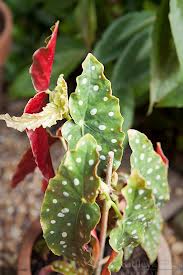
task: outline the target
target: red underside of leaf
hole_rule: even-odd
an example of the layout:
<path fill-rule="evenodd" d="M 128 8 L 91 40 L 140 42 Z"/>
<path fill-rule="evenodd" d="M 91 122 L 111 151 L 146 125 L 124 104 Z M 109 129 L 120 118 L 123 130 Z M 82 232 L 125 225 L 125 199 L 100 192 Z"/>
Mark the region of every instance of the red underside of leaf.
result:
<path fill-rule="evenodd" d="M 53 168 L 50 154 L 49 147 L 53 142 L 52 138 L 50 136 L 44 128 L 40 127 L 35 130 L 36 131 L 28 130 L 26 131 L 30 142 L 32 154 L 29 150 L 24 154 L 23 158 L 20 162 L 14 175 L 12 181 L 12 186 L 14 187 L 29 173 L 34 171 L 35 167 L 35 162 L 38 167 L 42 173 L 44 178 L 44 185 L 43 189 L 45 190 L 49 180 L 51 178 L 54 176 L 54 172 Z M 48 96 L 45 92 L 40 92 L 30 99 L 27 104 L 24 110 L 25 113 L 36 113 L 40 112 L 47 102 Z"/>
<path fill-rule="evenodd" d="M 39 49 L 34 53 L 32 66 L 30 68 L 30 72 L 35 90 L 38 92 L 42 91 L 46 91 L 49 87 L 52 68 L 52 67 L 54 59 L 56 43 L 58 30 L 59 23 L 58 21 L 55 25 L 54 30 L 48 43 L 46 47 L 43 47 Z"/>
<path fill-rule="evenodd" d="M 95 229 L 94 228 L 91 232 L 92 237 L 95 239 L 95 243 L 93 247 L 93 252 L 92 255 L 93 253 L 94 265 L 95 267 L 99 259 L 100 253 L 100 243 Z"/>
<path fill-rule="evenodd" d="M 31 148 L 28 148 L 26 152 L 23 155 L 16 169 L 15 173 L 12 178 L 11 185 L 12 188 L 16 187 L 18 183 L 20 183 L 28 174 L 33 172 L 35 169 L 37 165 L 36 165 L 34 157 Z M 48 133 L 48 138 L 49 146 L 52 146 L 57 140 L 58 142 L 58 138 L 50 135 Z M 45 192 L 48 182 L 47 180 L 43 179 L 42 184 L 42 191 Z"/>
<path fill-rule="evenodd" d="M 166 166 L 169 166 L 169 161 L 167 157 L 165 156 L 163 151 L 161 147 L 161 143 L 159 142 L 158 142 L 156 147 L 156 151 L 160 156 L 162 160 Z"/>
<path fill-rule="evenodd" d="M 11 185 L 13 188 L 17 186 L 18 183 L 22 181 L 25 177 L 27 175 L 35 170 L 36 166 L 35 160 L 33 154 L 32 155 L 32 150 L 30 147 L 24 154 L 21 159 L 16 169 L 15 173 L 12 178 Z"/>
<path fill-rule="evenodd" d="M 102 271 L 102 274 L 100 275 L 110 275 L 111 273 L 108 269 L 108 268 L 110 264 L 115 258 L 118 254 L 117 252 L 113 251 L 112 252 L 109 259 L 108 260 L 104 267 Z"/>

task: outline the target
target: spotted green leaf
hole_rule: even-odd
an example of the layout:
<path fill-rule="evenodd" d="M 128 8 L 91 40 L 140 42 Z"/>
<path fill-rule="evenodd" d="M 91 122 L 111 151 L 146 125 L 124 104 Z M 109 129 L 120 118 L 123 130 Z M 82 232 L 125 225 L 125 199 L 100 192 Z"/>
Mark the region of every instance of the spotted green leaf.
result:
<path fill-rule="evenodd" d="M 107 156 L 109 151 L 115 151 L 114 166 L 115 171 L 119 167 L 122 155 L 122 143 L 124 136 L 122 132 L 122 127 L 123 119 L 120 113 L 119 101 L 116 97 L 112 96 L 111 85 L 109 80 L 107 80 L 103 73 L 104 71 L 103 65 L 91 54 L 88 55 L 83 63 L 83 72 L 77 79 L 77 87 L 75 92 L 71 94 L 69 101 L 70 112 L 74 123 L 80 127 L 82 135 L 89 133 L 96 139 L 98 146 L 98 150 L 100 153 L 100 158 L 101 162 L 98 169 L 103 171 L 106 167 Z M 70 134 L 70 139 L 66 132 L 63 129 L 62 133 L 72 148 L 74 143 Z M 70 127 L 70 132 L 77 127 L 72 123 L 72 130 Z"/>
<path fill-rule="evenodd" d="M 143 134 L 136 130 L 131 129 L 128 131 L 129 143 L 132 150 L 131 161 L 131 165 L 133 169 L 137 169 L 141 175 L 146 180 L 148 188 L 152 189 L 154 195 L 157 202 L 159 206 L 169 199 L 169 189 L 168 185 L 167 176 L 168 168 L 163 162 L 160 156 L 154 151 L 153 146 L 150 140 Z"/>
<path fill-rule="evenodd" d="M 81 267 L 78 268 L 75 263 L 76 262 L 69 262 L 62 260 L 57 261 L 53 262 L 51 266 L 52 266 L 52 270 L 55 272 L 59 273 L 60 275 L 60 273 L 66 275 L 89 275 L 88 270 L 85 269 Z"/>
<path fill-rule="evenodd" d="M 50 92 L 50 102 L 45 106 L 41 112 L 33 114 L 25 113 L 20 117 L 14 117 L 16 116 L 11 117 L 9 114 L 1 115 L 0 116 L 0 120 L 5 120 L 7 124 L 7 126 L 16 129 L 21 132 L 25 130 L 26 129 L 30 130 L 34 130 L 39 127 L 42 126 L 43 128 L 50 127 L 56 124 L 58 120 L 62 120 L 66 115 L 67 117 L 68 109 L 67 87 L 67 85 L 62 75 L 58 78 L 56 89 L 52 92 Z"/>
<path fill-rule="evenodd" d="M 90 233 L 99 221 L 100 217 L 100 211 L 99 207 L 95 202 L 98 191 L 100 180 L 96 173 L 97 166 L 99 161 L 98 154 L 96 149 L 97 145 L 95 139 L 89 134 L 88 134 L 81 138 L 76 147 L 75 150 L 68 151 L 64 159 L 59 168 L 58 172 L 54 178 L 50 180 L 44 199 L 41 212 L 41 223 L 45 240 L 48 246 L 53 253 L 57 255 L 63 255 L 68 259 L 73 260 L 82 265 L 87 264 L 90 260 L 90 253 L 82 247 L 90 241 Z"/>
<path fill-rule="evenodd" d="M 148 257 L 149 257 L 150 263 L 153 263 L 156 259 L 158 255 L 158 250 L 160 242 L 161 233 L 162 225 L 162 218 L 159 210 L 158 209 L 154 218 L 151 223 L 150 222 L 147 228 L 146 226 L 145 233 L 145 234 L 143 242 L 141 244 L 142 247 L 145 251 Z"/>
<path fill-rule="evenodd" d="M 142 178 L 136 170 L 134 170 L 131 175 L 128 179 L 128 183 L 126 187 L 122 191 L 124 197 L 126 201 L 126 205 L 124 213 L 123 219 L 118 221 L 116 228 L 113 229 L 110 234 L 110 242 L 109 240 L 111 246 L 116 252 L 120 252 L 127 247 L 133 251 L 134 248 L 140 244 L 143 243 L 145 231 L 146 229 L 154 218 L 156 211 L 156 207 L 151 190 L 147 189 L 145 180 Z"/>

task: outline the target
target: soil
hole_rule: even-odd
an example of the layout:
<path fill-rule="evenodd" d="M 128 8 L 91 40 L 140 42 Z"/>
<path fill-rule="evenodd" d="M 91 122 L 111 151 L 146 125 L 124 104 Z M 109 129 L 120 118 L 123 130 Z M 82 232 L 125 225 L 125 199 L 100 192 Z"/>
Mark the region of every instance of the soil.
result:
<path fill-rule="evenodd" d="M 0 9 L 0 35 L 2 33 L 5 27 L 5 20 L 4 15 Z"/>

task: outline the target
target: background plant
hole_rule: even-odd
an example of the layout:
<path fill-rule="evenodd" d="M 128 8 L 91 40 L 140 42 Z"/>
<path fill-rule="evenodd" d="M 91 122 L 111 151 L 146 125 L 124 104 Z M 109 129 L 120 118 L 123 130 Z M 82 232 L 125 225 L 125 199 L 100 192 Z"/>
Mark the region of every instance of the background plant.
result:
<path fill-rule="evenodd" d="M 181 60 L 181 48 L 180 44 L 181 30 L 178 26 L 182 26 L 182 8 L 175 0 L 149 1 L 151 0 L 138 1 L 128 0 L 124 1 L 96 0 L 85 1 L 81 0 L 61 1 L 48 1 L 36 0 L 26 1 L 22 4 L 18 1 L 6 0 L 13 12 L 14 18 L 14 43 L 12 53 L 6 67 L 6 78 L 9 94 L 14 97 L 28 97 L 33 95 L 32 85 L 28 73 L 28 68 L 31 61 L 30 57 L 35 48 L 40 46 L 43 34 L 54 21 L 60 19 L 61 23 L 60 28 L 62 32 L 57 44 L 57 55 L 52 77 L 52 88 L 61 70 L 68 83 L 69 90 L 74 92 L 75 86 L 74 78 L 81 70 L 80 64 L 87 52 L 92 51 L 96 56 L 106 66 L 106 75 L 112 82 L 114 94 L 120 98 L 121 110 L 125 119 L 124 132 L 132 125 L 147 132 L 155 142 L 158 137 L 163 142 L 170 158 L 175 162 L 175 148 L 182 152 L 183 136 L 182 129 L 177 125 L 181 123 L 181 110 L 174 108 L 181 108 L 183 103 L 182 97 Z M 154 106 L 154 110 L 151 116 L 145 118 L 147 111 L 151 112 Z M 175 125 L 174 120 L 180 122 Z M 170 144 L 174 144 L 173 148 Z"/>

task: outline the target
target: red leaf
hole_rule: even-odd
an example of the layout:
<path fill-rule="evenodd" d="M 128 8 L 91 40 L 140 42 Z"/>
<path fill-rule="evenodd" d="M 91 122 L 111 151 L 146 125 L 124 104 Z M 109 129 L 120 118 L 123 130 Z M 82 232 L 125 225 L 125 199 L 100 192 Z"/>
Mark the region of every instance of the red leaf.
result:
<path fill-rule="evenodd" d="M 99 259 L 100 253 L 100 243 L 95 229 L 94 228 L 91 232 L 91 234 L 95 240 L 95 243 L 93 247 L 93 251 L 92 255 L 93 254 L 94 261 L 94 265 L 95 267 Z"/>
<path fill-rule="evenodd" d="M 108 268 L 110 264 L 115 258 L 118 254 L 117 252 L 113 251 L 112 252 L 109 259 L 108 260 L 104 267 L 102 271 L 102 274 L 100 275 L 110 275 L 111 273 Z"/>
<path fill-rule="evenodd" d="M 54 172 L 51 159 L 49 148 L 48 139 L 48 134 L 47 132 L 44 128 L 40 127 L 36 129 L 34 130 L 36 131 L 30 130 L 26 131 L 30 141 L 31 147 L 36 164 L 42 173 L 44 177 L 47 181 L 54 176 Z M 41 92 L 39 93 L 29 100 L 24 110 L 25 113 L 35 113 L 40 112 L 45 105 L 46 105 L 47 97 L 48 96 L 45 92 Z"/>
<path fill-rule="evenodd" d="M 33 172 L 35 169 L 37 165 L 36 165 L 34 157 L 31 148 L 28 148 L 28 149 L 23 155 L 16 169 L 15 173 L 12 178 L 11 185 L 13 188 L 17 186 L 17 184 L 23 180 L 28 174 Z M 48 134 L 49 147 L 50 146 L 51 146 L 59 139 L 56 137 L 52 136 Z M 43 179 L 42 186 L 42 190 L 45 191 L 48 183 L 48 181 L 44 180 Z"/>
<path fill-rule="evenodd" d="M 58 21 L 55 25 L 53 32 L 49 41 L 46 47 L 43 47 L 37 50 L 33 55 L 33 62 L 31 67 L 30 68 L 30 72 L 32 79 L 33 84 L 35 89 L 37 92 L 46 91 L 49 87 L 51 75 L 52 67 L 54 59 L 56 43 L 58 30 L 59 23 Z"/>
<path fill-rule="evenodd" d="M 25 105 L 24 113 L 28 113 L 31 114 L 40 112 L 44 106 L 46 106 L 48 98 L 48 94 L 44 92 L 41 92 L 37 94 L 27 102 L 26 107 Z"/>
<path fill-rule="evenodd" d="M 161 147 L 161 143 L 159 142 L 157 142 L 156 150 L 157 154 L 159 154 L 162 160 L 166 166 L 169 166 L 169 161 L 166 156 L 165 156 L 163 151 Z"/>
<path fill-rule="evenodd" d="M 18 183 L 22 181 L 25 177 L 27 175 L 35 170 L 36 166 L 35 160 L 33 155 L 32 152 L 31 148 L 29 148 L 24 154 L 19 162 L 17 167 L 15 173 L 12 178 L 11 185 L 13 188 L 16 187 Z"/>

